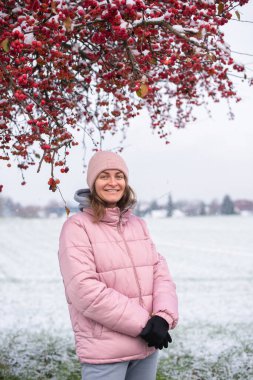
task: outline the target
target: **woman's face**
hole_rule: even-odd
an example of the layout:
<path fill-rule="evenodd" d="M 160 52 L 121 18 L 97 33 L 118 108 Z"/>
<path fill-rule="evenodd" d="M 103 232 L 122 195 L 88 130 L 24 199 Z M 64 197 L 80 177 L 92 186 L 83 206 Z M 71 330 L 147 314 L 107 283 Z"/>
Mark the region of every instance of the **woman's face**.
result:
<path fill-rule="evenodd" d="M 102 200 L 106 202 L 107 207 L 115 207 L 117 203 L 122 197 L 124 193 L 126 186 L 125 176 L 121 171 L 113 169 L 109 169 L 111 170 L 106 170 L 100 173 L 97 178 L 95 182 L 95 189 L 97 194 Z"/>

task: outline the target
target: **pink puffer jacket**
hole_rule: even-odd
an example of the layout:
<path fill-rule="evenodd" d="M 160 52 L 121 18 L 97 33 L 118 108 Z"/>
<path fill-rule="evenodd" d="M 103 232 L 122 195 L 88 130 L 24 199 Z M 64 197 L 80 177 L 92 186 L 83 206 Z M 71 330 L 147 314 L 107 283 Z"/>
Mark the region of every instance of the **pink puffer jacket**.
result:
<path fill-rule="evenodd" d="M 127 211 L 120 219 L 119 208 L 107 209 L 104 217 L 100 223 L 94 223 L 92 209 L 87 209 L 72 216 L 64 223 L 60 237 L 59 258 L 72 325 L 75 334 L 76 350 L 80 361 L 90 363 L 110 363 L 144 358 L 153 352 L 155 348 L 149 348 L 144 340 L 138 336 L 153 313 L 166 319 L 172 329 L 176 326 L 178 318 L 177 299 L 175 287 L 168 270 L 165 260 L 157 253 L 149 235 L 144 221 Z"/>

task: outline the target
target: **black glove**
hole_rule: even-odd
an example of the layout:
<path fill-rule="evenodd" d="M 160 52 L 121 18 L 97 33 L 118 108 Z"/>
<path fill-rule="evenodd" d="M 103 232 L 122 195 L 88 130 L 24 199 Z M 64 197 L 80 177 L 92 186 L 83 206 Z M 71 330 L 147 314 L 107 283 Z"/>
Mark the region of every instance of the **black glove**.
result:
<path fill-rule="evenodd" d="M 147 323 L 140 335 L 148 344 L 149 347 L 153 346 L 156 348 L 162 349 L 164 347 L 168 347 L 168 343 L 169 343 L 173 342 L 169 333 L 168 334 L 169 326 L 166 320 L 159 316 L 153 316 Z"/>

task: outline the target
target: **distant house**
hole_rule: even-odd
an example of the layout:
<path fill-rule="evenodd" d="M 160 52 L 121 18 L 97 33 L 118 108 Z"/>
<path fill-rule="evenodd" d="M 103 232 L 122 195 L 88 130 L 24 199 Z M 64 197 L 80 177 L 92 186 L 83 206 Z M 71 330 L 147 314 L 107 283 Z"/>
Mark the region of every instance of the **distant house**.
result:
<path fill-rule="evenodd" d="M 150 213 L 151 217 L 156 219 L 165 218 L 167 217 L 167 213 L 166 209 L 161 209 L 159 210 L 152 210 Z"/>
<path fill-rule="evenodd" d="M 241 213 L 250 212 L 248 213 L 253 213 L 253 201 L 248 200 L 244 199 L 240 199 L 242 200 L 238 200 L 234 201 L 234 205 L 236 212 Z"/>

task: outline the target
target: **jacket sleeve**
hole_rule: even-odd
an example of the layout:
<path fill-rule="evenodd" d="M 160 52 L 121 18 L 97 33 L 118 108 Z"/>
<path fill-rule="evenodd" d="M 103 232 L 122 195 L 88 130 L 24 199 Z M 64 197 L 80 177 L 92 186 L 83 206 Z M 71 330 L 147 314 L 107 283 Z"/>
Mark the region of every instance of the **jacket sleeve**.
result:
<path fill-rule="evenodd" d="M 67 300 L 70 303 L 80 312 L 85 316 L 103 325 L 111 330 L 135 337 L 139 335 L 149 319 L 149 313 L 137 303 L 113 289 L 107 287 L 104 283 L 99 280 L 99 276 L 97 272 L 92 248 L 85 230 L 80 221 L 71 217 L 64 224 L 60 235 L 59 258 L 60 268 L 64 283 Z"/>
<path fill-rule="evenodd" d="M 171 330 L 176 327 L 178 320 L 178 300 L 176 292 L 176 286 L 173 280 L 171 275 L 166 261 L 164 257 L 157 252 L 154 244 L 150 237 L 148 230 L 146 226 L 146 223 L 142 220 L 145 232 L 149 238 L 151 243 L 153 252 L 156 258 L 156 261 L 153 268 L 153 277 L 153 310 L 152 315 L 157 315 L 163 317 L 168 323 Z"/>

